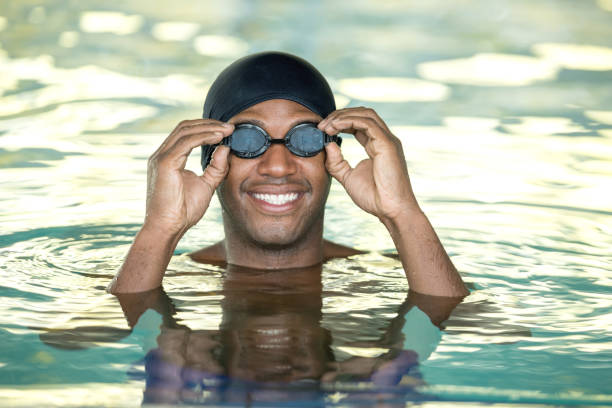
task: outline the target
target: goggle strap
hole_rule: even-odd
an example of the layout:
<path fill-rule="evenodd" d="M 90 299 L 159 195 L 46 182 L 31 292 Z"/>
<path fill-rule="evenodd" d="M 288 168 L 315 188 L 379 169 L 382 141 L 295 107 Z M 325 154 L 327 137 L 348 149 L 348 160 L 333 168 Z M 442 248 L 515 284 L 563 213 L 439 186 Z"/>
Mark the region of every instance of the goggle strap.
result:
<path fill-rule="evenodd" d="M 337 144 L 339 146 L 341 146 L 342 140 L 342 139 L 340 136 L 336 135 L 332 135 L 324 134 L 324 144 L 326 145 L 331 142 L 333 142 Z"/>

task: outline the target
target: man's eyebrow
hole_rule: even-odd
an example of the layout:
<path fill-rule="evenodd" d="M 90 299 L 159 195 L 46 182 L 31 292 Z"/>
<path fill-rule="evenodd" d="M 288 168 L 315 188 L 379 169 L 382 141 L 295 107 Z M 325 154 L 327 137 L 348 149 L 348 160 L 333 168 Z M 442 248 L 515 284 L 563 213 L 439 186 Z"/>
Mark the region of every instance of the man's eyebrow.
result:
<path fill-rule="evenodd" d="M 236 126 L 242 124 L 253 124 L 265 129 L 266 125 L 265 123 L 257 119 L 247 118 L 239 119 L 233 123 Z M 306 123 L 317 123 L 321 120 L 314 118 L 303 118 L 294 120 L 290 124 L 290 129 L 299 124 Z"/>
<path fill-rule="evenodd" d="M 256 119 L 250 119 L 246 118 L 244 119 L 240 119 L 233 123 L 234 125 L 247 124 L 253 124 L 263 128 L 265 125 L 263 122 Z"/>
<path fill-rule="evenodd" d="M 316 124 L 320 122 L 321 121 L 315 118 L 301 118 L 303 119 L 298 119 L 292 122 L 290 126 L 291 127 L 293 127 L 299 124 L 306 123 L 314 123 Z"/>

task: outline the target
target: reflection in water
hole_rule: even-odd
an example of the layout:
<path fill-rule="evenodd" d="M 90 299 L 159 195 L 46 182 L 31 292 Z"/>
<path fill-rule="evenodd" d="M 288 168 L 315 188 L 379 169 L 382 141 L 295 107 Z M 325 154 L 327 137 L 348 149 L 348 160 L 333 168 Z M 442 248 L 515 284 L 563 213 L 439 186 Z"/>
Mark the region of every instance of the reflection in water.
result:
<path fill-rule="evenodd" d="M 336 361 L 331 345 L 333 340 L 331 331 L 322 327 L 322 296 L 320 280 L 303 279 L 306 274 L 317 278 L 321 269 L 270 272 L 239 270 L 230 270 L 224 284 L 222 307 L 223 318 L 218 331 L 193 330 L 177 324 L 167 312 L 171 309 L 169 300 L 161 291 L 147 294 L 147 302 L 166 312 L 165 321 L 157 341 L 158 347 L 148 353 L 145 362 L 147 385 L 144 398 L 146 402 L 167 403 L 186 402 L 254 402 L 311 401 L 323 400 L 327 391 L 335 389 L 333 384 L 344 383 L 358 387 L 358 398 L 364 402 L 373 397 L 379 400 L 402 397 L 408 392 L 414 400 L 417 396 L 411 387 L 399 386 L 400 380 L 411 386 L 419 383 L 416 352 L 401 349 L 401 333 L 397 324 L 389 326 L 396 332 L 387 331 L 379 343 L 390 350 L 377 358 L 353 357 L 344 361 Z M 135 320 L 134 303 L 142 310 L 142 299 L 136 302 L 133 295 L 119 297 L 130 322 Z"/>
<path fill-rule="evenodd" d="M 333 293 L 334 284 L 323 292 L 318 268 L 286 271 L 255 271 L 230 267 L 219 290 L 188 293 L 194 279 L 170 299 L 162 289 L 136 294 L 119 295 L 119 301 L 130 329 L 103 326 L 107 320 L 95 321 L 101 310 L 110 310 L 113 303 L 93 305 L 90 313 L 73 314 L 72 320 L 52 329 L 31 327 L 41 331 L 40 338 L 49 347 L 35 355 L 51 375 L 69 378 L 78 371 L 85 381 L 87 376 L 114 361 L 127 361 L 107 351 L 137 344 L 145 358 L 137 360 L 133 354 L 131 367 L 121 363 L 116 369 L 122 376 L 127 371 L 128 379 L 144 383 L 144 403 L 187 403 L 210 404 L 270 402 L 280 403 L 333 402 L 403 407 L 406 401 L 436 400 L 422 374 L 422 366 L 433 353 L 433 364 L 447 365 L 449 356 L 455 353 L 473 353 L 495 344 L 512 344 L 531 338 L 530 330 L 511 323 L 513 318 L 481 296 L 457 306 L 460 299 L 432 297 L 410 292 L 404 301 L 383 309 L 372 307 L 337 316 L 342 319 L 325 325 L 327 304 L 345 303 L 346 295 Z M 447 339 L 439 347 L 441 332 L 433 323 L 442 327 L 456 339 Z M 221 321 L 216 325 L 201 324 L 218 313 Z M 69 368 L 62 365 L 67 358 L 83 363 Z M 356 293 L 366 299 L 357 281 L 350 283 Z M 69 357 L 50 350 L 62 350 L 73 354 Z M 373 318 L 379 322 L 375 327 L 371 323 Z"/>
<path fill-rule="evenodd" d="M 352 328 L 351 335 L 356 339 L 342 343 L 344 349 L 357 348 L 382 350 L 371 357 L 355 356 L 339 359 L 332 349 L 334 330 L 322 326 L 323 295 L 320 275 L 322 267 L 281 271 L 255 271 L 230 266 L 223 282 L 221 305 L 222 319 L 218 329 L 192 329 L 178 319 L 173 301 L 160 289 L 138 294 L 125 294 L 118 297 L 128 322 L 134 332 L 149 333 L 140 340 L 146 354 L 144 361 L 144 403 L 225 403 L 322 401 L 339 391 L 344 392 L 343 401 L 386 402 L 413 400 L 431 399 L 431 396 L 422 395 L 414 388 L 424 384 L 418 369 L 419 361 L 426 360 L 440 340 L 440 330 L 431 323 L 441 324 L 461 299 L 440 298 L 410 293 L 375 340 L 362 340 L 366 334 L 362 328 Z M 77 349 L 115 341 L 129 334 L 124 330 L 112 330 L 93 326 L 64 330 L 50 330 L 40 336 L 47 345 L 67 349 Z M 139 379 L 135 366 L 132 375 Z"/>

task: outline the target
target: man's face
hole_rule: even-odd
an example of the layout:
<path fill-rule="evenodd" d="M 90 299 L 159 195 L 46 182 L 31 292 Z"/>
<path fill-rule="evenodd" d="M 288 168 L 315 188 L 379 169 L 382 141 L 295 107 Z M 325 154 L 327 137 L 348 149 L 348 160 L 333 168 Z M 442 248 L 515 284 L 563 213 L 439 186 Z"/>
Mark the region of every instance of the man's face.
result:
<path fill-rule="evenodd" d="M 224 214 L 224 221 L 227 233 L 239 234 L 240 238 L 265 247 L 286 247 L 291 246 L 305 239 L 320 237 L 322 232 L 324 209 L 330 185 L 330 178 L 324 164 L 325 154 L 321 152 L 315 156 L 306 158 L 293 155 L 283 144 L 272 144 L 263 155 L 252 159 L 243 159 L 233 155 L 229 155 L 229 172 L 227 177 L 219 187 L 218 192 Z M 297 124 L 305 122 L 319 122 L 322 118 L 305 107 L 295 102 L 281 99 L 274 99 L 259 103 L 237 114 L 228 121 L 233 124 L 252 123 L 262 128 L 274 139 L 283 139 L 288 131 Z"/>

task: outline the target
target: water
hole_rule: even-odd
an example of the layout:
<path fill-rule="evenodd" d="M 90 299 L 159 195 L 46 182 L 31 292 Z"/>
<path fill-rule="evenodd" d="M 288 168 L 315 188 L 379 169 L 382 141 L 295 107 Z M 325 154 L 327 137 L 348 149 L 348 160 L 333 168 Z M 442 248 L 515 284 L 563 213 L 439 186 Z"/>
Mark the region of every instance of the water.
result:
<path fill-rule="evenodd" d="M 411 401 L 434 406 L 468 406 L 488 404 L 610 405 L 612 369 L 611 317 L 612 197 L 609 193 L 612 168 L 612 5 L 611 1 L 344 2 L 155 2 L 130 1 L 110 6 L 87 0 L 76 3 L 24 1 L 0 3 L 0 297 L 0 401 L 7 406 L 132 406 L 162 398 L 187 404 L 368 405 L 375 403 L 402 406 Z M 409 298 L 399 263 L 389 255 L 394 247 L 383 226 L 354 206 L 338 184 L 334 184 L 328 204 L 325 236 L 369 252 L 365 255 L 324 265 L 320 286 L 292 292 L 279 284 L 242 291 L 228 287 L 219 268 L 194 264 L 184 254 L 222 238 L 219 207 L 216 200 L 202 221 L 181 241 L 164 282 L 164 292 L 152 292 L 134 303 L 152 306 L 131 330 L 125 315 L 140 315 L 137 309 L 103 291 L 119 265 L 143 218 L 147 158 L 180 119 L 199 117 L 205 91 L 217 72 L 239 55 L 266 49 L 283 49 L 310 59 L 330 80 L 340 106 L 372 106 L 402 139 L 416 195 L 473 294 L 455 307 L 431 299 Z M 216 377 L 214 362 L 232 357 L 256 373 L 267 372 L 277 385 Z M 289 364 L 293 371 L 315 370 L 323 381 L 282 384 Z M 356 142 L 347 136 L 342 151 L 354 163 L 364 156 Z M 176 378 L 159 377 L 184 367 L 183 393 L 176 393 Z M 441 332 L 420 309 L 439 317 L 452 308 Z M 264 354 L 265 344 L 280 344 L 286 354 Z M 237 352 L 231 336 L 242 333 L 243 355 Z M 198 170 L 198 157 L 194 154 L 187 167 Z M 164 313 L 173 303 L 176 313 Z"/>

